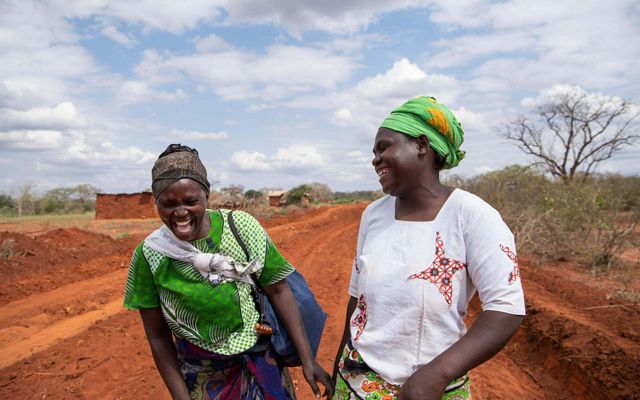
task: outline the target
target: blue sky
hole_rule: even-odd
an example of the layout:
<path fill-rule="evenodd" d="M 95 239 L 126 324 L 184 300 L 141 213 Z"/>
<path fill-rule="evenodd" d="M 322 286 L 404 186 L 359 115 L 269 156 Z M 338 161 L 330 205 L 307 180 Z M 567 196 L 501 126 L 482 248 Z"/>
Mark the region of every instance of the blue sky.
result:
<path fill-rule="evenodd" d="M 581 89 L 589 93 L 638 101 L 640 90 L 640 5 L 630 0 L 589 1 L 359 0 L 338 2 L 305 0 L 163 1 L 86 0 L 0 1 L 0 192 L 14 194 L 25 182 L 35 184 L 38 191 L 88 182 L 110 193 L 133 192 L 149 188 L 152 162 L 169 143 L 179 142 L 197 148 L 217 188 L 241 183 L 246 189 L 289 188 L 306 182 L 322 182 L 337 191 L 378 189 L 377 178 L 370 164 L 372 142 L 379 122 L 395 107 L 415 95 L 431 95 L 452 108 L 464 126 L 467 157 L 453 172 L 467 177 L 528 160 L 514 147 L 496 133 L 507 120 L 531 110 L 531 105 L 553 91 Z M 636 144 L 600 166 L 600 171 L 637 174 L 640 151 Z"/>

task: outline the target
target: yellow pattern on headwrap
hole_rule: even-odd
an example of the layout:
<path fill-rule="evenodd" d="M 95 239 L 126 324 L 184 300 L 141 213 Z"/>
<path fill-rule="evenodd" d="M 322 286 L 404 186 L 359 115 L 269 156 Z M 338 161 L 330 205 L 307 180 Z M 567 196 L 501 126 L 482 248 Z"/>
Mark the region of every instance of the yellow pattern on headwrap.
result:
<path fill-rule="evenodd" d="M 426 114 L 431 117 L 427 121 L 440 133 L 446 137 L 450 143 L 453 143 L 453 138 L 451 130 L 446 117 L 444 113 L 438 109 L 430 107 L 425 107 Z"/>

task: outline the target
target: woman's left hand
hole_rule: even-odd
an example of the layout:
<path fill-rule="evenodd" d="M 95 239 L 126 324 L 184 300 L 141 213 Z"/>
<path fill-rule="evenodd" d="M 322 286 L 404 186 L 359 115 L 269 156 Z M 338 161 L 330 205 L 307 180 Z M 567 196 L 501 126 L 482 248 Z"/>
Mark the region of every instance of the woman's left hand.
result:
<path fill-rule="evenodd" d="M 321 393 L 319 388 L 316 382 L 320 382 L 325 388 L 325 391 L 323 395 L 330 399 L 333 397 L 334 391 L 334 385 L 328 372 L 326 371 L 314 360 L 312 364 L 308 366 L 303 366 L 303 373 L 306 380 L 309 385 L 317 398 L 321 398 Z"/>
<path fill-rule="evenodd" d="M 427 364 L 412 374 L 402 386 L 402 387 L 397 400 L 439 400 L 444 394 L 444 389 L 448 383 L 446 379 L 442 377 Z"/>

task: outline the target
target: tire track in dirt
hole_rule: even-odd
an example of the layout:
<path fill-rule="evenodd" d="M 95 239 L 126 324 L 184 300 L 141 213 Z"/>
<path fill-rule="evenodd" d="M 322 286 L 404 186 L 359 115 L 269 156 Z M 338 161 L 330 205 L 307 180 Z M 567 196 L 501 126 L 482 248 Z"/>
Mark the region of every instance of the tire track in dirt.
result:
<path fill-rule="evenodd" d="M 109 317 L 116 314 L 122 310 L 122 300 L 118 299 L 107 304 L 103 307 L 74 317 L 68 318 L 50 325 L 46 326 L 46 329 L 30 334 L 28 338 L 10 343 L 4 346 L 3 350 L 0 354 L 0 369 L 47 349 L 54 343 L 60 340 L 74 336 L 87 329 L 98 321 Z"/>
<path fill-rule="evenodd" d="M 54 290 L 10 303 L 0 307 L 0 341 L 5 345 L 0 355 L 0 368 L 4 368 L 23 359 L 45 350 L 58 341 L 81 333 L 99 320 L 104 319 L 116 314 L 122 310 L 122 292 L 127 272 L 123 269 L 98 277 L 67 285 Z M 74 304 L 77 309 L 74 313 Z"/>

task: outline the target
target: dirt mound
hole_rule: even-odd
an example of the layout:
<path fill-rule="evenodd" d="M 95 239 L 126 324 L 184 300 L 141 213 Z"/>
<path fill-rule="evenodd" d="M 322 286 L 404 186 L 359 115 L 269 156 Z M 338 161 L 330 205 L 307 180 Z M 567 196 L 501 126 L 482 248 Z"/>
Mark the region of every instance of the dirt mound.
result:
<path fill-rule="evenodd" d="M 70 283 L 90 278 L 126 266 L 122 261 L 115 262 L 112 258 L 113 254 L 130 253 L 135 245 L 134 238 L 125 238 L 116 240 L 108 236 L 73 228 L 55 229 L 36 237 L 7 232 L 0 232 L 0 243 L 11 249 L 8 255 L 0 258 L 0 267 L 3 283 L 0 287 L 0 305 L 32 295 L 48 291 Z"/>
<path fill-rule="evenodd" d="M 140 239 L 132 237 L 118 240 L 73 228 L 47 232 L 36 238 L 12 233 L 0 233 L 0 244 L 12 239 L 12 258 L 0 258 L 0 273 L 5 283 L 0 288 L 0 340 L 4 346 L 0 356 L 0 398 L 113 398 L 126 399 L 149 398 L 170 399 L 154 366 L 138 314 L 121 309 L 122 295 L 131 251 Z M 635 386 L 640 382 L 640 331 L 639 306 L 617 299 L 611 292 L 611 284 L 604 278 L 587 275 L 578 265 L 567 263 L 533 268 L 524 259 L 521 266 L 528 310 L 523 326 L 504 351 L 471 373 L 474 399 L 639 399 Z M 364 204 L 300 210 L 291 215 L 280 215 L 264 222 L 272 239 L 283 253 L 303 274 L 329 316 L 318 357 L 320 363 L 330 371 L 345 319 L 348 279 L 354 254 L 358 223 Z M 299 399 L 314 399 L 298 368 L 292 371 Z M 479 300 L 473 299 L 468 318 L 469 324 L 480 311 Z M 149 222 L 138 222 L 150 231 Z"/>
<path fill-rule="evenodd" d="M 523 275 L 528 301 L 527 317 L 518 340 L 522 350 L 512 355 L 531 368 L 532 373 L 551 373 L 569 396 L 566 398 L 600 399 L 622 398 L 627 399 L 640 398 L 632 382 L 640 382 L 640 336 L 638 332 L 640 304 L 624 304 L 612 298 L 609 293 L 598 288 L 596 279 L 587 280 L 588 275 L 580 271 L 578 266 L 566 263 L 562 265 L 546 266 L 530 270 Z"/>

